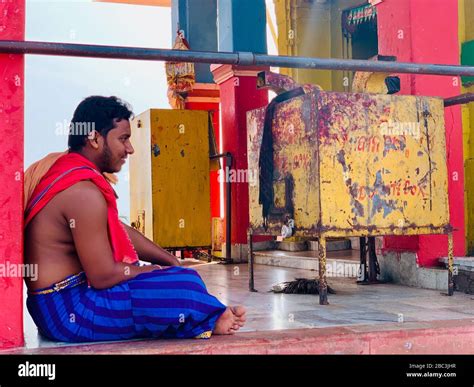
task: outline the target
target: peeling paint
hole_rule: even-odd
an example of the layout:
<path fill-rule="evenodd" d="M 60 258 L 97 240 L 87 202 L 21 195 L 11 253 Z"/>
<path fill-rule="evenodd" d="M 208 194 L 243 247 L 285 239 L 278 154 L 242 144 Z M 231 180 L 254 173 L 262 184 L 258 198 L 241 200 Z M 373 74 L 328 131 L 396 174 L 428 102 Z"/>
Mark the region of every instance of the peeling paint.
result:
<path fill-rule="evenodd" d="M 307 94 L 281 104 L 276 109 L 273 132 L 274 140 L 275 184 L 280 184 L 288 175 L 294 179 L 294 190 L 291 198 L 285 198 L 294 205 L 297 235 L 308 236 L 326 233 L 336 236 L 359 235 L 410 235 L 443 230 L 449 225 L 447 198 L 447 178 L 444 127 L 444 113 L 442 100 L 428 97 L 355 93 L 339 93 L 314 90 Z M 248 113 L 248 146 L 249 168 L 258 164 L 258 153 L 263 125 L 264 108 Z M 258 231 L 262 224 L 261 209 L 258 203 L 258 183 L 256 187 L 249 187 L 250 203 L 250 220 L 252 228 Z M 387 135 L 383 124 L 388 122 L 395 128 L 416 128 L 419 122 L 422 135 L 416 136 L 411 133 L 394 130 Z M 282 224 L 281 216 L 275 215 L 268 231 L 278 233 Z"/>

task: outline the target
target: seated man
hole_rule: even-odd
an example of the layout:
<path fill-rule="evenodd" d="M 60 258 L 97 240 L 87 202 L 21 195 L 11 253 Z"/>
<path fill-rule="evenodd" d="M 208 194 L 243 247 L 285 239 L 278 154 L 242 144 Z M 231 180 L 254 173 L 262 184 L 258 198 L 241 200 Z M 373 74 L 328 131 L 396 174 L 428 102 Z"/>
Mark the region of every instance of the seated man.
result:
<path fill-rule="evenodd" d="M 240 306 L 228 308 L 207 292 L 205 285 L 196 271 L 180 267 L 177 259 L 132 228 L 119 221 L 115 192 L 103 174 L 119 172 L 128 155 L 134 152 L 130 140 L 131 132 L 129 120 L 132 113 L 127 105 L 115 97 L 91 96 L 82 101 L 74 112 L 68 140 L 69 151 L 62 154 L 53 154 L 31 166 L 25 173 L 25 263 L 38 265 L 38 277 L 36 281 L 26 280 L 28 288 L 27 307 L 41 333 L 52 340 L 78 342 L 127 339 L 143 337 L 166 338 L 208 338 L 212 334 L 232 334 L 245 323 L 245 309 Z M 90 127 L 84 123 L 93 124 L 91 131 L 78 134 L 76 128 Z M 145 266 L 138 266 L 138 258 L 153 264 Z"/>

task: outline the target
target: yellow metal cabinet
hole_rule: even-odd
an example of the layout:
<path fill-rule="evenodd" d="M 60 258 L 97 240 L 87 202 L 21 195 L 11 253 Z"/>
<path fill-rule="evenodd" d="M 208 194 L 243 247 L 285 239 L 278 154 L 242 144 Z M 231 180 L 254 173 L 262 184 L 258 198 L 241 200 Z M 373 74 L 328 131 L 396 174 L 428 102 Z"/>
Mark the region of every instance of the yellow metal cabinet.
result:
<path fill-rule="evenodd" d="M 440 233 L 449 225 L 449 216 L 447 194 L 447 175 L 443 101 L 439 98 L 315 91 L 277 105 L 273 121 L 274 176 L 273 184 L 274 200 L 268 220 L 268 229 L 263 228 L 262 206 L 259 202 L 260 183 L 249 186 L 250 206 L 250 225 L 257 234 L 261 232 L 278 235 L 289 216 L 294 219 L 295 235 L 310 236 L 323 234 L 328 237 L 375 235 L 402 235 Z M 248 154 L 249 168 L 258 176 L 259 153 L 262 140 L 264 109 L 259 109 L 248 113 Z"/>
<path fill-rule="evenodd" d="M 131 220 L 137 229 L 164 248 L 175 249 L 190 247 L 211 247 L 210 185 L 209 176 L 210 167 L 209 150 L 209 113 L 204 111 L 150 109 L 137 116 L 132 122 L 132 142 L 135 152 L 130 158 Z"/>
<path fill-rule="evenodd" d="M 328 237 L 428 234 L 448 233 L 448 295 L 453 295 L 453 242 L 448 207 L 446 154 L 443 99 L 414 96 L 327 92 L 306 88 L 304 94 L 276 104 L 272 119 L 271 132 L 264 144 L 265 153 L 261 152 L 264 132 L 265 108 L 249 112 L 247 117 L 248 139 L 248 164 L 250 171 L 259 177 L 257 184 L 249 185 L 250 226 L 249 231 L 249 289 L 254 290 L 252 235 L 256 234 L 287 235 L 319 237 L 319 301 L 321 305 L 327 304 L 326 259 L 326 241 Z M 260 177 L 269 175 L 268 184 Z M 259 171 L 260 155 L 264 163 Z M 260 202 L 261 197 L 265 203 L 265 210 Z"/>

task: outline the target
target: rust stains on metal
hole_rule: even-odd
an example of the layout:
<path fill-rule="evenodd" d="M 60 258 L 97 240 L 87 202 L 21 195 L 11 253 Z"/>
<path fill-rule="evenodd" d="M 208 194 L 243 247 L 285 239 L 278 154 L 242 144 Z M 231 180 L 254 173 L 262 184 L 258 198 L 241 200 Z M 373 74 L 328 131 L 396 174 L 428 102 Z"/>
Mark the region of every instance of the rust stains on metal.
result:
<path fill-rule="evenodd" d="M 281 195 L 282 201 L 293 205 L 297 235 L 313 235 L 317 233 L 329 233 L 333 236 L 360 235 L 411 235 L 442 230 L 449 224 L 443 102 L 441 99 L 415 96 L 383 95 L 356 93 L 340 93 L 315 90 L 281 104 L 276 110 L 274 124 L 274 160 L 275 166 L 274 187 L 281 185 L 290 175 L 293 179 L 292 196 Z M 259 139 L 258 131 L 261 126 L 257 112 L 250 112 L 249 117 L 249 139 Z M 257 230 L 261 225 L 261 217 L 252 197 L 253 188 L 249 188 L 251 207 L 251 225 Z M 281 216 L 275 216 L 270 228 L 278 233 L 281 228 Z M 252 150 L 255 146 L 249 142 L 249 168 L 253 159 Z"/>

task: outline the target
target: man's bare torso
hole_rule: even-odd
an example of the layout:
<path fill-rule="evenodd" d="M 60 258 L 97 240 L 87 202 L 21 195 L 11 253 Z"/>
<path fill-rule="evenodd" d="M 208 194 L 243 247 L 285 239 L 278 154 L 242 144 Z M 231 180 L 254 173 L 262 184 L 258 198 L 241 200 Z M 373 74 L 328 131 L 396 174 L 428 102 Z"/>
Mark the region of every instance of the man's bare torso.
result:
<path fill-rule="evenodd" d="M 57 194 L 31 221 L 25 231 L 24 250 L 25 263 L 38 265 L 38 277 L 36 281 L 32 281 L 26 277 L 26 284 L 30 290 L 34 290 L 50 286 L 54 283 L 58 282 L 70 275 L 75 274 L 83 270 L 77 255 L 71 230 L 74 225 L 74 220 L 68 220 L 64 215 L 63 209 L 67 206 L 74 206 L 78 203 L 71 199 L 71 191 L 76 191 L 82 183 L 78 183 L 70 188 Z"/>

